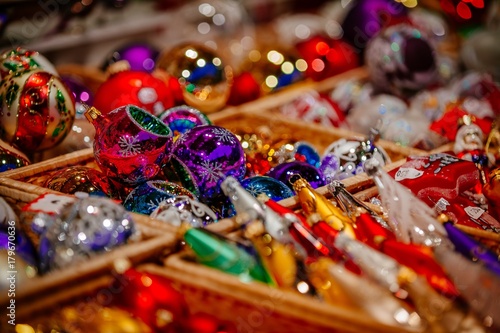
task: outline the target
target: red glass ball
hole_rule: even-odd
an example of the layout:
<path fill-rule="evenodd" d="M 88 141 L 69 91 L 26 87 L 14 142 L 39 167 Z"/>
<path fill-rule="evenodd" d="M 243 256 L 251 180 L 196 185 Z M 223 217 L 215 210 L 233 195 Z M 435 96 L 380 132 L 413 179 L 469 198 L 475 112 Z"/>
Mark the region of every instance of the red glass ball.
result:
<path fill-rule="evenodd" d="M 142 108 L 155 115 L 158 115 L 165 110 L 174 106 L 174 98 L 171 91 L 165 82 L 146 72 L 132 71 L 124 71 L 111 75 L 98 89 L 95 95 L 94 105 L 101 113 L 106 114 L 119 107 L 131 104 Z"/>
<path fill-rule="evenodd" d="M 238 105 L 255 100 L 261 96 L 262 92 L 259 84 L 253 75 L 249 72 L 243 72 L 236 76 L 235 76 L 227 104 L 230 105 Z"/>
<path fill-rule="evenodd" d="M 357 67 L 360 65 L 360 59 L 354 48 L 344 41 L 332 39 L 322 36 L 317 35 L 305 41 L 298 43 L 296 47 L 298 51 L 307 64 L 306 76 L 316 81 L 319 81 Z"/>
<path fill-rule="evenodd" d="M 182 294 L 173 286 L 171 281 L 161 276 L 145 272 L 140 272 L 134 269 L 129 269 L 124 274 L 116 276 L 114 281 L 110 290 L 117 292 L 113 298 L 113 304 L 129 312 L 139 318 L 156 332 L 181 332 L 180 328 L 182 324 L 189 317 L 189 310 Z"/>

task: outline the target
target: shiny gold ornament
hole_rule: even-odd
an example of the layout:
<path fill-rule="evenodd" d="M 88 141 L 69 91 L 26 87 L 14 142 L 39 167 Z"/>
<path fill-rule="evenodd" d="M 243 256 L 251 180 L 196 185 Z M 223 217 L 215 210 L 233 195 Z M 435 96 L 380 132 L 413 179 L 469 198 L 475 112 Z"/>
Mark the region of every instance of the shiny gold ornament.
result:
<path fill-rule="evenodd" d="M 249 52 L 247 61 L 242 66 L 242 71 L 246 71 L 252 73 L 256 80 L 261 86 L 261 90 L 265 93 L 269 93 L 305 79 L 305 72 L 308 66 L 305 60 L 300 58 L 296 51 L 273 45 L 267 45 Z"/>
<path fill-rule="evenodd" d="M 355 237 L 352 224 L 353 220 L 348 217 L 337 207 L 325 197 L 313 189 L 307 181 L 301 177 L 294 179 L 293 186 L 302 208 L 304 212 L 307 216 L 311 216 L 317 213 L 321 218 L 321 219 L 337 230 L 342 230 L 354 239 Z"/>
<path fill-rule="evenodd" d="M 217 111 L 224 107 L 229 96 L 231 87 L 233 80 L 233 73 L 231 67 L 225 65 L 222 59 L 211 49 L 205 46 L 198 44 L 188 44 L 180 44 L 167 52 L 160 55 L 159 59 L 157 63 L 157 68 L 165 71 L 172 77 L 178 81 L 185 103 L 207 113 Z"/>
<path fill-rule="evenodd" d="M 127 312 L 117 308 L 102 307 L 98 304 L 91 303 L 79 304 L 74 306 L 68 306 L 62 309 L 59 313 L 52 315 L 37 322 L 24 323 L 16 326 L 16 332 L 29 333 L 33 332 L 40 333 L 63 333 L 67 332 L 74 333 L 102 332 L 111 333 L 151 333 L 152 331 L 147 325 Z"/>

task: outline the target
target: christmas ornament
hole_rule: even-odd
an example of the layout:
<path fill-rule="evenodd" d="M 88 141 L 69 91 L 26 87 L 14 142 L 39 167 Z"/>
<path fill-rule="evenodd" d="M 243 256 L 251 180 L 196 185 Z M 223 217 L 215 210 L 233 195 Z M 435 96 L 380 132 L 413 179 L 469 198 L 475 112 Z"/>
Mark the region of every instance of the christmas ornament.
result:
<path fill-rule="evenodd" d="M 294 142 L 288 139 L 286 143 L 283 144 L 276 149 L 274 149 L 274 154 L 272 157 L 272 161 L 275 166 L 282 163 L 296 161 L 305 162 L 315 167 L 319 167 L 320 163 L 320 158 L 319 154 L 316 149 L 313 145 L 306 141 L 300 141 Z"/>
<path fill-rule="evenodd" d="M 215 51 L 205 46 L 193 44 L 182 44 L 173 48 L 168 52 L 161 55 L 157 64 L 157 68 L 164 70 L 171 76 L 177 79 L 180 85 L 185 103 L 198 109 L 204 112 L 212 112 L 220 110 L 226 104 L 230 91 L 233 79 L 232 69 L 224 63 Z"/>
<path fill-rule="evenodd" d="M 330 99 L 347 115 L 351 109 L 359 104 L 367 103 L 373 97 L 374 91 L 372 84 L 368 81 L 364 80 L 352 79 L 347 79 L 341 81 L 329 94 Z"/>
<path fill-rule="evenodd" d="M 61 75 L 62 80 L 72 93 L 75 100 L 75 119 L 71 128 L 71 129 L 63 141 L 56 146 L 43 152 L 41 159 L 45 160 L 54 157 L 73 152 L 78 150 L 92 147 L 95 134 L 95 128 L 85 118 L 84 114 L 87 108 L 87 105 L 93 105 L 93 93 L 78 77 L 67 75 Z"/>
<path fill-rule="evenodd" d="M 500 218 L 500 168 L 498 167 L 493 169 L 488 176 L 488 181 L 484 184 L 483 193 L 488 201 L 489 211 L 498 221 Z"/>
<path fill-rule="evenodd" d="M 109 288 L 118 292 L 113 294 L 113 298 L 111 304 L 124 310 L 132 314 L 134 317 L 139 318 L 150 328 L 155 332 L 178 332 L 183 331 L 182 326 L 185 321 L 189 319 L 189 312 L 187 304 L 183 296 L 175 286 L 172 281 L 159 275 L 147 272 L 141 272 L 132 268 L 119 275 L 115 274 L 115 278 Z"/>
<path fill-rule="evenodd" d="M 63 169 L 57 172 L 47 179 L 44 187 L 59 192 L 70 194 L 74 194 L 77 192 L 84 192 L 96 196 L 106 196 L 112 198 L 119 198 L 118 192 L 112 183 L 108 182 L 105 175 L 101 172 L 95 169 L 83 166 L 72 166 Z"/>
<path fill-rule="evenodd" d="M 186 195 L 176 195 L 178 196 L 171 197 L 164 200 L 158 205 L 150 215 L 150 217 L 179 227 L 182 223 L 186 223 L 193 227 L 204 227 L 210 224 L 217 222 L 217 216 L 208 206 L 193 199 Z"/>
<path fill-rule="evenodd" d="M 379 161 L 381 165 L 385 165 L 391 162 L 390 158 L 386 152 L 380 147 L 376 145 L 377 136 L 377 132 L 372 132 L 371 138 L 367 139 L 363 139 L 358 137 L 348 138 L 342 138 L 332 143 L 326 148 L 319 168 L 323 173 L 328 181 L 335 180 L 341 180 L 355 175 L 364 172 L 363 168 L 364 164 L 368 159 L 373 158 Z"/>
<path fill-rule="evenodd" d="M 250 102 L 259 98 L 262 94 L 261 88 L 259 84 L 253 74 L 249 72 L 243 72 L 234 76 L 234 80 L 227 103 L 229 105 L 234 105 L 232 106 L 240 105 L 244 103 Z"/>
<path fill-rule="evenodd" d="M 19 74 L 36 70 L 41 70 L 49 73 L 57 77 L 58 74 L 54 66 L 43 56 L 39 52 L 27 50 L 19 46 L 18 48 L 5 51 L 0 55 L 0 77 L 2 79 L 11 74 Z"/>
<path fill-rule="evenodd" d="M 28 157 L 22 152 L 15 148 L 0 140 L 0 172 L 1 172 L 26 166 L 30 164 Z"/>
<path fill-rule="evenodd" d="M 254 176 L 245 179 L 241 181 L 241 185 L 256 198 L 262 193 L 266 194 L 269 198 L 275 201 L 278 201 L 294 196 L 293 192 L 282 182 L 276 179 L 266 176 Z"/>
<path fill-rule="evenodd" d="M 358 67 L 360 63 L 359 55 L 351 45 L 340 39 L 334 39 L 326 37 L 322 35 L 315 35 L 308 39 L 297 43 L 295 46 L 302 59 L 307 62 L 306 76 L 316 81 L 320 81 L 332 76 L 339 74 Z"/>
<path fill-rule="evenodd" d="M 460 253 L 474 262 L 480 262 L 484 264 L 486 268 L 493 272 L 498 276 L 500 276 L 500 262 L 497 255 L 490 250 L 485 246 L 463 232 L 454 226 L 452 221 L 444 214 L 439 215 L 439 220 L 444 226 L 448 237 L 453 244 L 456 251 Z"/>
<path fill-rule="evenodd" d="M 471 119 L 473 123 L 479 126 L 483 132 L 483 133 L 488 134 L 492 126 L 491 120 L 481 118 L 469 115 L 462 107 L 455 105 L 451 105 L 442 116 L 442 117 L 432 123 L 429 127 L 431 131 L 435 132 L 449 141 L 454 141 L 461 123 L 464 123 L 464 119 L 467 118 Z"/>
<path fill-rule="evenodd" d="M 75 105 L 71 94 L 59 78 L 50 73 L 38 70 L 9 75 L 3 78 L 0 89 L 2 108 L 0 112 L 1 128 L 0 127 L 1 138 L 8 143 L 15 146 L 24 152 L 31 153 L 50 148 L 60 143 L 70 131 L 75 117 Z"/>
<path fill-rule="evenodd" d="M 366 65 L 370 74 L 371 80 L 375 87 L 383 91 L 389 92 L 397 96 L 404 97 L 410 96 L 421 90 L 430 86 L 437 82 L 438 78 L 436 52 L 432 41 L 427 37 L 418 29 L 406 24 L 402 24 L 387 28 L 369 42 L 366 49 L 365 58 Z"/>
<path fill-rule="evenodd" d="M 313 280 L 317 279 L 318 289 L 323 291 L 323 295 L 330 304 L 341 304 L 354 309 L 354 311 L 363 311 L 370 314 L 370 316 L 381 322 L 391 325 L 401 325 L 410 328 L 419 328 L 423 323 L 418 313 L 393 296 L 391 292 L 383 288 L 371 280 L 359 275 L 354 274 L 337 264 L 326 258 L 322 258 L 309 266 L 312 272 Z"/>
<path fill-rule="evenodd" d="M 458 296 L 458 292 L 453 284 L 446 275 L 442 268 L 434 259 L 431 251 L 427 247 L 403 243 L 396 240 L 394 234 L 385 228 L 386 223 L 382 224 L 379 221 L 373 214 L 364 213 L 360 213 L 359 206 L 354 196 L 350 195 L 346 190 L 339 185 L 331 183 L 329 189 L 334 188 L 333 192 L 341 203 L 342 210 L 346 209 L 350 210 L 350 216 L 355 216 L 355 228 L 353 228 L 356 239 L 387 255 L 396 260 L 399 264 L 404 265 L 410 268 L 420 275 L 424 276 L 429 284 L 436 290 L 443 294 L 453 297 Z M 366 211 L 364 207 L 360 211 Z"/>
<path fill-rule="evenodd" d="M 220 321 L 215 317 L 205 313 L 201 312 L 197 312 L 189 316 L 189 319 L 186 324 L 184 328 L 190 332 L 207 333 L 217 333 L 221 332 L 230 333 L 237 333 L 237 329 L 233 323 L 231 322 Z"/>
<path fill-rule="evenodd" d="M 174 133 L 174 136 L 177 136 L 186 132 L 190 129 L 197 126 L 204 125 L 210 125 L 211 122 L 207 116 L 200 111 L 194 108 L 184 105 L 180 106 L 177 106 L 169 109 L 159 115 L 160 120 L 164 122 Z"/>
<path fill-rule="evenodd" d="M 272 279 L 266 271 L 257 260 L 257 259 L 235 245 L 224 241 L 210 233 L 205 229 L 192 228 L 186 231 L 184 238 L 185 242 L 193 251 L 196 255 L 197 261 L 207 266 L 215 268 L 227 273 L 238 276 L 240 280 L 248 282 L 255 280 L 268 284 L 272 284 Z"/>
<path fill-rule="evenodd" d="M 176 11 L 175 22 L 172 26 L 178 27 L 171 37 L 175 40 L 185 42 L 202 44 L 213 49 L 226 57 L 229 65 L 237 70 L 244 58 L 255 46 L 255 31 L 254 22 L 247 11 L 247 7 L 241 3 L 228 0 L 216 0 L 208 2 L 203 0 L 196 0 L 186 3 L 182 2 L 183 6 Z"/>
<path fill-rule="evenodd" d="M 89 331 L 105 331 L 111 333 L 127 332 L 128 333 L 152 333 L 152 330 L 142 321 L 138 318 L 133 316 L 128 312 L 115 307 L 104 307 L 97 299 L 92 301 L 80 302 L 74 306 L 68 306 L 61 308 L 58 312 L 53 314 L 48 318 L 42 318 L 48 323 L 40 322 L 32 329 L 43 327 L 50 330 L 46 332 Z"/>
<path fill-rule="evenodd" d="M 378 127 L 381 123 L 389 121 L 392 117 L 403 115 L 407 112 L 407 107 L 404 101 L 397 97 L 389 95 L 380 94 L 364 103 L 360 103 L 352 108 L 346 118 L 348 124 L 350 129 L 355 132 L 367 135 L 372 128 Z"/>
<path fill-rule="evenodd" d="M 166 109 L 174 106 L 173 96 L 169 88 L 165 82 L 149 73 L 125 69 L 112 74 L 97 90 L 95 94 L 93 106 L 100 110 L 103 114 L 107 114 L 116 108 L 131 104 L 146 110 L 151 114 L 158 115 Z M 117 63 L 116 67 L 120 66 L 124 63 Z"/>
<path fill-rule="evenodd" d="M 326 127 L 344 127 L 345 118 L 344 114 L 335 102 L 325 95 L 321 95 L 317 92 L 312 90 L 303 93 L 290 102 L 283 104 L 280 108 L 281 113 L 288 117 L 302 120 L 306 122 L 321 124 Z"/>
<path fill-rule="evenodd" d="M 300 244 L 300 247 L 296 245 L 297 250 L 301 247 L 304 252 L 303 257 L 308 258 L 307 261 L 313 262 L 322 257 L 328 257 L 336 262 L 342 262 L 346 259 L 346 265 L 351 268 L 359 274 L 360 273 L 359 269 L 351 266 L 349 260 L 337 249 L 330 244 L 327 244 L 328 238 L 325 240 L 317 235 L 312 229 L 316 224 L 311 227 L 306 219 L 306 217 L 301 214 L 297 213 L 290 209 L 285 207 L 274 201 L 269 199 L 264 201 L 267 207 L 268 207 L 278 214 L 282 216 L 283 224 L 288 226 L 290 235 L 292 236 L 296 243 Z"/>
<path fill-rule="evenodd" d="M 377 128 L 382 139 L 392 142 L 404 147 L 414 147 L 418 145 L 424 145 L 428 146 L 433 144 L 429 137 L 429 132 L 428 128 L 430 124 L 429 120 L 421 112 L 417 112 L 417 110 L 413 110 L 404 114 L 385 118 L 380 122 Z"/>
<path fill-rule="evenodd" d="M 493 154 L 488 154 L 484 149 L 484 135 L 479 126 L 473 124 L 469 121 L 458 129 L 453 149 L 453 151 L 458 158 L 474 162 L 481 170 L 487 170 L 487 168 L 494 165 L 495 159 Z"/>
<path fill-rule="evenodd" d="M 278 241 L 287 244 L 292 242 L 292 238 L 287 229 L 286 223 L 284 223 L 280 215 L 270 209 L 242 187 L 238 180 L 231 176 L 229 176 L 221 183 L 221 187 L 224 193 L 230 200 L 240 218 L 240 224 L 246 226 L 250 221 L 257 220 L 263 223 L 266 231 L 274 238 Z"/>
<path fill-rule="evenodd" d="M 220 187 L 220 181 L 224 175 L 231 175 L 241 180 L 245 174 L 245 158 L 243 150 L 236 136 L 228 130 L 219 126 L 209 125 L 201 125 L 193 128 L 178 138 L 173 146 L 171 162 L 164 169 L 167 179 L 171 180 L 175 179 L 180 180 L 184 187 L 185 187 L 199 197 L 202 202 L 222 195 Z"/>
<path fill-rule="evenodd" d="M 410 110 L 421 113 L 431 122 L 441 118 L 449 104 L 457 102 L 458 98 L 458 94 L 453 90 L 448 87 L 438 88 L 439 89 L 425 90 L 421 91 L 411 98 L 410 103 Z"/>
<path fill-rule="evenodd" d="M 159 55 L 159 50 L 149 43 L 139 42 L 133 42 L 121 46 L 114 50 L 107 58 L 103 66 L 101 66 L 105 69 L 109 66 L 119 61 L 127 61 L 130 66 L 130 71 L 141 71 L 151 73 L 155 68 L 157 59 Z"/>
<path fill-rule="evenodd" d="M 135 212 L 147 215 L 149 215 L 159 207 L 163 201 L 170 198 L 174 198 L 178 196 L 186 196 L 192 199 L 195 199 L 194 195 L 189 191 L 182 187 L 174 183 L 160 180 L 152 180 L 141 184 L 131 191 L 123 202 L 123 206 L 129 211 Z"/>
<path fill-rule="evenodd" d="M 102 171 L 109 177 L 122 183 L 132 186 L 137 185 L 153 178 L 160 174 L 161 168 L 168 160 L 172 142 L 172 131 L 162 122 L 157 118 L 141 108 L 131 105 L 127 105 L 116 109 L 107 114 L 102 114 L 93 107 L 86 111 L 85 116 L 96 128 L 96 135 L 94 143 L 94 153 L 96 161 Z"/>
<path fill-rule="evenodd" d="M 462 298 L 466 300 L 472 310 L 489 326 L 497 329 L 500 328 L 500 312 L 495 301 L 500 294 L 500 278 L 487 269 L 482 263 L 469 261 L 458 253 L 443 246 L 440 246 L 434 249 L 434 253 L 437 259 L 455 283 L 461 294 Z M 490 286 L 486 291 L 484 288 L 478 288 L 478 280 L 483 285 Z"/>
<path fill-rule="evenodd" d="M 317 188 L 326 185 L 326 181 L 324 176 L 322 172 L 317 168 L 307 163 L 298 161 L 293 161 L 280 164 L 270 170 L 267 175 L 280 181 L 287 185 L 289 188 L 294 189 L 290 181 L 291 177 L 295 175 L 299 175 L 309 182 L 309 183 L 313 188 Z"/>
<path fill-rule="evenodd" d="M 375 180 L 383 205 L 388 212 L 388 223 L 399 241 L 406 243 L 412 243 L 430 246 L 434 246 L 438 245 L 442 242 L 445 231 L 442 225 L 437 223 L 435 219 L 435 212 L 422 201 L 415 196 L 405 187 L 392 178 L 387 172 L 383 170 L 380 164 L 376 159 L 372 158 L 365 162 L 364 167 L 367 174 Z"/>
<path fill-rule="evenodd" d="M 294 191 L 297 193 L 297 197 L 305 214 L 310 217 L 314 214 L 318 214 L 320 218 L 331 226 L 336 230 L 347 230 L 352 236 L 352 227 L 351 225 L 353 221 L 348 217 L 336 206 L 322 195 L 315 191 L 309 182 L 303 178 L 295 177 L 292 181 Z"/>
<path fill-rule="evenodd" d="M 0 229 L 0 250 L 4 250 L 7 251 L 8 256 L 14 259 L 20 258 L 22 260 L 21 265 L 23 264 L 31 266 L 36 272 L 36 268 L 38 265 L 38 257 L 32 243 L 22 231 L 23 230 L 18 229 L 14 221 L 9 221 L 6 226 L 2 226 Z M 8 264 L 8 271 L 16 271 L 16 260 L 7 260 Z"/>
<path fill-rule="evenodd" d="M 305 72 L 307 68 L 307 64 L 294 50 L 286 48 L 282 46 L 270 45 L 263 45 L 260 49 L 253 50 L 248 54 L 248 59 L 242 66 L 242 70 L 246 72 L 250 72 L 261 87 L 261 91 L 265 94 L 278 90 L 287 86 L 305 79 Z"/>
<path fill-rule="evenodd" d="M 366 47 L 368 42 L 384 28 L 393 24 L 403 22 L 408 20 L 407 11 L 403 3 L 395 3 L 390 0 L 361 0 L 349 5 L 346 15 L 341 23 L 343 31 L 343 38 L 358 50 L 363 51 Z"/>
<path fill-rule="evenodd" d="M 284 146 L 283 140 L 276 141 L 269 132 L 271 130 L 267 127 L 262 127 L 264 128 L 256 129 L 256 133 L 239 132 L 235 133 L 244 151 L 246 160 L 247 176 L 249 177 L 259 175 L 263 175 L 268 172 L 271 168 L 279 163 L 277 160 L 276 152 L 279 148 Z"/>
<path fill-rule="evenodd" d="M 92 197 L 81 197 L 71 204 L 66 205 L 61 210 L 60 214 L 54 215 L 45 214 L 45 231 L 41 236 L 39 250 L 41 271 L 45 272 L 66 267 L 83 261 L 102 252 L 107 252 L 124 244 L 135 232 L 134 222 L 122 206 L 109 199 Z"/>
<path fill-rule="evenodd" d="M 316 296 L 316 289 L 309 279 L 303 260 L 304 258 L 295 250 L 295 246 L 291 243 L 282 243 L 273 238 L 270 234 L 265 232 L 264 225 L 259 221 L 252 221 L 245 229 L 245 237 L 251 240 L 265 267 L 272 277 L 274 284 L 281 288 L 295 291 L 301 294 L 306 294 L 312 296 Z"/>
<path fill-rule="evenodd" d="M 473 98 L 473 99 L 486 102 L 487 104 L 482 107 L 490 110 L 494 113 L 489 113 L 485 116 L 494 117 L 495 114 L 500 113 L 500 87 L 498 83 L 494 81 L 493 77 L 488 73 L 494 73 L 491 71 L 472 71 L 460 78 L 454 83 L 451 86 L 451 90 L 461 99 Z M 479 117 L 484 118 L 485 115 L 476 114 Z M 478 110 L 483 114 L 485 110 Z M 461 104 L 467 104 L 464 100 Z"/>
<path fill-rule="evenodd" d="M 448 200 L 452 200 L 465 191 L 469 190 L 478 184 L 479 180 L 479 173 L 473 162 L 460 159 L 452 155 L 441 153 L 424 156 L 409 156 L 406 163 L 390 172 L 396 181 L 408 188 L 422 200 L 432 206 L 441 198 Z"/>

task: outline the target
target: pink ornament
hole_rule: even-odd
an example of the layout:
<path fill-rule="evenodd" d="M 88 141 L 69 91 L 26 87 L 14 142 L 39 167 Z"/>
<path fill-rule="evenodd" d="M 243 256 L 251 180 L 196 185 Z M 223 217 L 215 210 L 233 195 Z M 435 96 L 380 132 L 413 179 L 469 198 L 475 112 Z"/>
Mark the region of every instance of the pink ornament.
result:
<path fill-rule="evenodd" d="M 159 119 L 141 108 L 131 105 L 127 105 L 116 109 L 106 115 L 102 114 L 94 108 L 90 108 L 85 114 L 86 118 L 96 127 L 96 136 L 94 142 L 94 152 L 96 161 L 103 172 L 109 177 L 122 183 L 133 186 L 154 178 L 159 174 L 163 165 L 168 161 L 172 142 L 172 131 Z"/>

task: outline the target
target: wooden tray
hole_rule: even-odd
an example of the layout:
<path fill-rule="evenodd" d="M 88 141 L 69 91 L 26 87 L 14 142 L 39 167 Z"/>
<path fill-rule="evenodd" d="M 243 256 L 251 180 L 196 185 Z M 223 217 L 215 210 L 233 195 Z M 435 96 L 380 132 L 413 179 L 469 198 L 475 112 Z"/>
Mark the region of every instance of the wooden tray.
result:
<path fill-rule="evenodd" d="M 270 333 L 291 333 L 358 332 L 389 333 L 422 332 L 418 329 L 408 330 L 401 327 L 383 324 L 357 311 L 319 301 L 293 292 L 276 289 L 260 283 L 243 283 L 236 277 L 185 260 L 181 253 L 169 256 L 163 264 L 145 264 L 137 266 L 138 270 L 162 276 L 172 281 L 174 287 L 181 291 L 192 314 L 201 312 L 214 316 L 220 320 L 232 322 L 237 328 L 237 332 Z M 66 305 L 79 304 L 83 301 L 89 302 L 110 285 L 112 273 L 84 281 L 78 285 L 59 290 L 47 297 L 34 299 L 19 310 L 16 315 L 18 323 L 34 323 L 41 318 L 59 311 Z"/>

